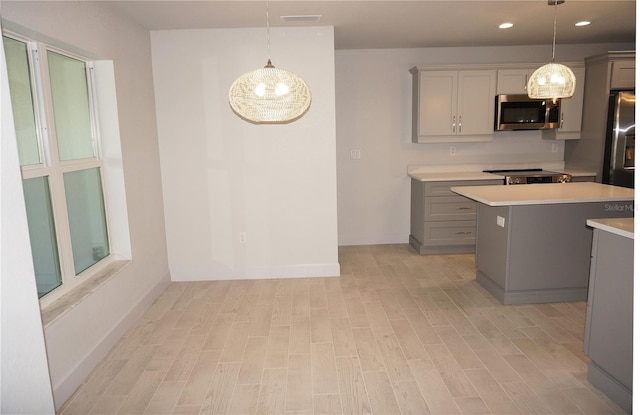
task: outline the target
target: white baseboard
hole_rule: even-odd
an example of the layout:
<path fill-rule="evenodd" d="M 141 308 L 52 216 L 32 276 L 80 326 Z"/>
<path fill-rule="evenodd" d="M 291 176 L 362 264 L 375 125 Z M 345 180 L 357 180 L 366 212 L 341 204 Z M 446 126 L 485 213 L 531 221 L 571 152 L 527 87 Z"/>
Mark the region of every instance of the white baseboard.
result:
<path fill-rule="evenodd" d="M 366 245 L 376 245 L 399 244 L 409 244 L 409 231 L 405 234 L 396 234 L 374 235 L 338 235 L 338 245 L 341 246 Z"/>
<path fill-rule="evenodd" d="M 170 276 L 168 275 L 163 278 L 154 286 L 135 304 L 131 308 L 120 321 L 117 322 L 111 331 L 107 332 L 94 348 L 88 351 L 82 359 L 72 368 L 68 371 L 66 375 L 55 384 L 52 385 L 55 406 L 57 410 L 71 397 L 76 390 L 86 379 L 90 374 L 102 361 L 113 347 L 138 320 L 144 312 L 162 293 L 170 283 Z"/>
<path fill-rule="evenodd" d="M 171 270 L 172 281 L 176 282 L 195 281 L 232 280 L 255 279 L 301 278 L 318 277 L 336 277 L 340 276 L 340 267 L 339 263 L 328 263 L 326 264 L 299 264 L 282 266 L 262 267 L 249 267 L 239 270 L 228 270 L 224 269 L 216 270 L 212 270 L 205 275 L 198 275 L 192 272 L 181 272 L 177 270 Z"/>

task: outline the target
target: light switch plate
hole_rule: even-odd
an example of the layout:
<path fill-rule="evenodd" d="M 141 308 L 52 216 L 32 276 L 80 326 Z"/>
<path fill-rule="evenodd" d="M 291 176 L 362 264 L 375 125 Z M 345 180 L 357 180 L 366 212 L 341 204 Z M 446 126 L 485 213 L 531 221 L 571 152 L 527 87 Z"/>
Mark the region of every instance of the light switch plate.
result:
<path fill-rule="evenodd" d="M 497 216 L 497 225 L 501 227 L 504 227 L 505 225 L 505 218 L 500 216 Z"/>

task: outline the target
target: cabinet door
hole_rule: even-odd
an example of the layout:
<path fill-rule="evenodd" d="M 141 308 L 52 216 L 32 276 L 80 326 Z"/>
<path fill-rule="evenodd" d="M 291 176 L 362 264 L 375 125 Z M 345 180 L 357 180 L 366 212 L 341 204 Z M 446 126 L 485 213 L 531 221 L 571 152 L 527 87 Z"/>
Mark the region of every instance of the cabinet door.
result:
<path fill-rule="evenodd" d="M 458 76 L 457 113 L 457 126 L 456 130 L 458 135 L 476 135 L 493 134 L 495 104 L 496 78 L 496 70 L 481 70 L 473 71 L 469 71 L 459 71 Z"/>
<path fill-rule="evenodd" d="M 497 95 L 506 94 L 527 94 L 527 84 L 529 77 L 535 70 L 535 68 L 519 68 L 517 69 L 504 69 L 498 70 L 497 79 Z"/>
<path fill-rule="evenodd" d="M 419 108 L 419 123 L 418 130 L 420 136 L 436 136 L 455 135 L 457 131 L 455 127 L 457 123 L 456 113 L 457 81 L 457 71 L 422 71 L 420 75 Z"/>
<path fill-rule="evenodd" d="M 581 139 L 584 91 L 585 77 L 585 67 L 571 67 L 576 77 L 576 88 L 574 94 L 571 98 L 567 98 L 561 99 L 561 120 L 559 128 L 548 130 L 542 130 L 542 138 L 548 139 L 567 140 Z"/>
<path fill-rule="evenodd" d="M 616 60 L 612 62 L 611 85 L 611 89 L 631 89 L 635 88 L 635 60 Z"/>
<path fill-rule="evenodd" d="M 574 68 L 571 68 L 576 77 L 576 88 L 574 94 L 570 99 L 561 99 L 561 123 L 557 133 L 579 133 L 575 138 L 579 138 L 579 134 L 581 130 L 582 114 L 584 91 L 584 86 L 585 68 Z"/>

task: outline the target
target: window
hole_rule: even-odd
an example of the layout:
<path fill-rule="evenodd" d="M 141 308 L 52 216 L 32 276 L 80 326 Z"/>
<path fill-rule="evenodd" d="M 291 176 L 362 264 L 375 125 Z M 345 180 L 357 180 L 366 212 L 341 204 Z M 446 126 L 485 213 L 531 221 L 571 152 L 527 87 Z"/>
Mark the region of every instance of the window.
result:
<path fill-rule="evenodd" d="M 56 294 L 63 293 L 81 282 L 83 273 L 111 255 L 104 193 L 93 80 L 93 65 L 91 61 L 56 48 L 13 35 L 4 35 L 3 39 L 7 63 L 8 77 L 23 183 L 23 187 L 38 294 L 41 298 L 55 290 Z"/>

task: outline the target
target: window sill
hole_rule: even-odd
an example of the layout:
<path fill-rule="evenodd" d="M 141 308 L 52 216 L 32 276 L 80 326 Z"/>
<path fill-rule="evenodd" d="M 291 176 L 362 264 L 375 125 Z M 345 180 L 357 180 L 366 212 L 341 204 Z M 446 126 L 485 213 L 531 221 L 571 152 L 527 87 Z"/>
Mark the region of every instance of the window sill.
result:
<path fill-rule="evenodd" d="M 114 260 L 69 292 L 63 295 L 58 299 L 43 307 L 41 311 L 42 315 L 42 323 L 45 328 L 54 322 L 68 311 L 73 308 L 90 295 L 96 291 L 103 285 L 129 265 L 133 261 L 129 260 Z"/>

